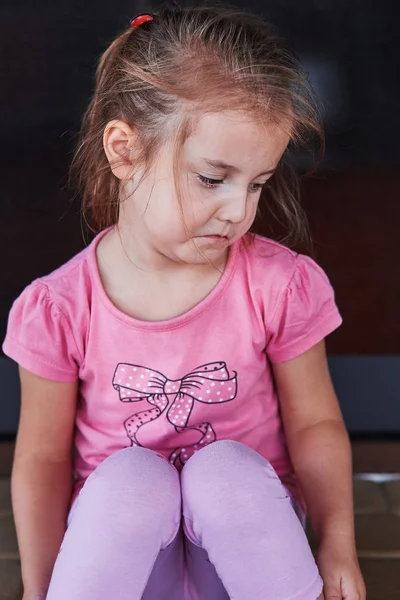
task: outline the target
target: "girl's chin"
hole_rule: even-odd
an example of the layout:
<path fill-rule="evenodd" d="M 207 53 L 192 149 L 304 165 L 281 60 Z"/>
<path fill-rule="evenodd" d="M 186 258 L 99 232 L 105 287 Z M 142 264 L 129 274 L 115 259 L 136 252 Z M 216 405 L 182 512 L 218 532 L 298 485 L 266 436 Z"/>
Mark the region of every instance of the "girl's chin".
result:
<path fill-rule="evenodd" d="M 206 246 L 202 247 L 198 246 L 198 248 L 195 252 L 193 256 L 193 262 L 198 265 L 201 264 L 208 265 L 212 264 L 215 266 L 221 263 L 225 263 L 228 255 L 229 249 L 227 246 L 223 247 L 210 246 Z"/>

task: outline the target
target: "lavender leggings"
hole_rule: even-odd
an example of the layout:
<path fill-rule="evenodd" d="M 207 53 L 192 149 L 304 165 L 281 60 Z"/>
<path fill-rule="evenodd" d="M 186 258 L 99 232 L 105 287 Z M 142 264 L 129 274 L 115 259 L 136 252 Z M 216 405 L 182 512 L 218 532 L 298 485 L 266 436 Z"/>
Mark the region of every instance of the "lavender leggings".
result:
<path fill-rule="evenodd" d="M 270 464 L 252 449 L 234 441 L 218 441 L 193 455 L 182 470 L 181 476 L 168 461 L 153 451 L 138 447 L 121 450 L 107 458 L 90 476 L 75 502 L 69 517 L 69 524 L 54 569 L 47 600 L 254 600 L 316 600 L 322 592 L 322 583 L 302 526 L 287 492 Z"/>

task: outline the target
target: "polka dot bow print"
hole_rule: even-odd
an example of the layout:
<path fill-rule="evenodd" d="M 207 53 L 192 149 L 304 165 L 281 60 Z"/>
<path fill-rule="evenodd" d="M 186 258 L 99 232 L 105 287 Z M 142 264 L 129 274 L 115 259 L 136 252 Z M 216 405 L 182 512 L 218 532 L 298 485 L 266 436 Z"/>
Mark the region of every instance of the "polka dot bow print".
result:
<path fill-rule="evenodd" d="M 125 363 L 118 364 L 113 379 L 113 386 L 119 393 L 120 401 L 125 402 L 131 402 L 146 400 L 154 407 L 131 416 L 125 423 L 125 427 L 133 445 L 140 445 L 137 438 L 138 430 L 146 424 L 160 417 L 169 406 L 166 416 L 168 420 L 178 434 L 188 427 L 189 420 L 195 402 L 214 404 L 233 400 L 237 393 L 237 375 L 235 371 L 229 374 L 225 362 L 215 362 L 198 367 L 178 380 L 170 380 L 161 372 L 137 365 Z M 204 423 L 193 427 L 204 435 L 208 429 L 208 442 L 215 440 L 215 433 L 211 434 L 212 428 L 210 424 Z"/>

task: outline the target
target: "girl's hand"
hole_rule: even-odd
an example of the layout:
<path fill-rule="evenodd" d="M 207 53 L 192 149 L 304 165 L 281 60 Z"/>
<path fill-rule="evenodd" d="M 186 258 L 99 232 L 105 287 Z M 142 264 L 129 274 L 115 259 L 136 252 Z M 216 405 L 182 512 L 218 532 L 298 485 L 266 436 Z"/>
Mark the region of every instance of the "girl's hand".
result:
<path fill-rule="evenodd" d="M 324 583 L 324 600 L 366 600 L 366 591 L 365 586 L 359 565 L 355 549 L 349 549 L 348 545 L 337 543 L 337 540 L 323 540 L 320 545 L 317 557 L 317 561 L 321 576 Z"/>

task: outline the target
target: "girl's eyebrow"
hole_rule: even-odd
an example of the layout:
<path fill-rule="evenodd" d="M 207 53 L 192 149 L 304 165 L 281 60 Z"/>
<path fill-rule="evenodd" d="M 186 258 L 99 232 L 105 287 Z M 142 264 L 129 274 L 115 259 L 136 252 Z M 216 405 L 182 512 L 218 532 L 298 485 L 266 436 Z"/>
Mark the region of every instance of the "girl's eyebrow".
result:
<path fill-rule="evenodd" d="M 218 160 L 215 160 L 204 158 L 201 159 L 209 166 L 213 168 L 218 168 L 231 171 L 238 172 L 239 170 L 237 167 L 230 165 L 227 164 L 222 161 Z M 274 173 L 276 169 L 276 167 L 272 169 L 267 169 L 267 170 L 259 174 L 258 177 L 262 175 L 269 175 Z"/>

